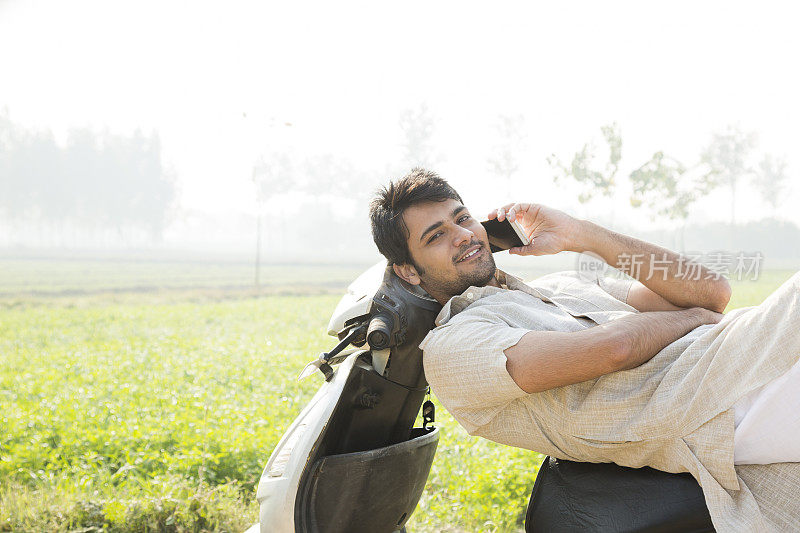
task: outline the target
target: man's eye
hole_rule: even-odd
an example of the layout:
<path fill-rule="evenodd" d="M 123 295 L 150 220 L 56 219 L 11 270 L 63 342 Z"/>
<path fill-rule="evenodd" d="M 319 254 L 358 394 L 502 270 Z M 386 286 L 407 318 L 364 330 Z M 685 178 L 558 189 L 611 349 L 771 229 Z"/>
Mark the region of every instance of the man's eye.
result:
<path fill-rule="evenodd" d="M 441 235 L 441 232 L 437 232 L 432 236 L 431 237 L 428 242 L 429 243 L 433 242 L 436 239 Z"/>
<path fill-rule="evenodd" d="M 462 223 L 471 218 L 471 216 L 469 215 L 465 215 L 461 217 L 460 217 L 458 221 L 459 224 Z"/>

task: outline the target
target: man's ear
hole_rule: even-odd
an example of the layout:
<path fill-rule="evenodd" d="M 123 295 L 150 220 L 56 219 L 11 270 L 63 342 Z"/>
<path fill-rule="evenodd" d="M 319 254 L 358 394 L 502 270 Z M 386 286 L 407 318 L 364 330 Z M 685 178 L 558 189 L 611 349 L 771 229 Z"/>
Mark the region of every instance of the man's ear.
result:
<path fill-rule="evenodd" d="M 396 275 L 402 279 L 410 284 L 415 285 L 419 285 L 421 281 L 418 273 L 413 265 L 406 263 L 402 264 L 393 264 L 393 269 Z"/>

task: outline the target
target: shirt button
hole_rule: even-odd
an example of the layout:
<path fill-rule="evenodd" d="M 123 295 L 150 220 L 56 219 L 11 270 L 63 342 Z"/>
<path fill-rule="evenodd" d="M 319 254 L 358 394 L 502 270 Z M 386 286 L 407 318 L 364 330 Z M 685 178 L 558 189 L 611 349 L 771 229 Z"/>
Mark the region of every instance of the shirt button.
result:
<path fill-rule="evenodd" d="M 467 298 L 469 299 L 473 299 L 474 296 L 472 292 L 468 292 L 466 295 Z"/>

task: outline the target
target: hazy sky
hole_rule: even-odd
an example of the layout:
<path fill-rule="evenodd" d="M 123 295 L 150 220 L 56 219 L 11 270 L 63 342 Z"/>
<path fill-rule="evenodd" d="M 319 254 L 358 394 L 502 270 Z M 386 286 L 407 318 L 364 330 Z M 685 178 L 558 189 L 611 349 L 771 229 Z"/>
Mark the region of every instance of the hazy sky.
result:
<path fill-rule="evenodd" d="M 531 185 L 520 193 L 522 199 L 560 205 L 571 202 L 572 193 L 554 188 L 545 159 L 553 151 L 565 156 L 598 134 L 601 125 L 617 120 L 624 136 L 623 170 L 631 170 L 660 149 L 691 163 L 713 132 L 731 123 L 759 133 L 761 150 L 787 156 L 795 191 L 778 213 L 799 223 L 798 148 L 800 144 L 800 81 L 796 64 L 800 41 L 797 4 L 786 2 L 547 2 L 337 2 L 48 2 L 0 0 L 0 108 L 7 107 L 13 121 L 32 127 L 53 129 L 62 139 L 68 128 L 90 126 L 128 134 L 135 128 L 160 132 L 166 161 L 179 175 L 182 207 L 217 212 L 254 210 L 250 173 L 256 156 L 272 147 L 289 147 L 304 153 L 335 153 L 377 172 L 400 157 L 398 114 L 425 101 L 440 121 L 435 142 L 447 158 L 438 169 L 483 211 L 496 198 L 482 193 L 493 123 L 499 113 L 527 115 L 528 141 L 522 160 Z M 720 193 L 703 204 L 696 216 L 727 220 L 728 199 Z M 767 215 L 767 210 L 745 189 L 739 200 L 741 221 Z"/>

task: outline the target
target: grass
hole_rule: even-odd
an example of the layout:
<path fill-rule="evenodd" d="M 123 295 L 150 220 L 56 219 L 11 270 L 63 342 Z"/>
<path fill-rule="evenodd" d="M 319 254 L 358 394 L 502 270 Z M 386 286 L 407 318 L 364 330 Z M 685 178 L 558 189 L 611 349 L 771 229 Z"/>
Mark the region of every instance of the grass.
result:
<path fill-rule="evenodd" d="M 128 259 L 111 257 L 95 260 L 73 260 L 62 257 L 47 258 L 0 257 L 0 300 L 7 303 L 51 300 L 55 298 L 69 299 L 82 296 L 103 294 L 107 296 L 149 293 L 161 293 L 190 295 L 194 293 L 218 293 L 246 295 L 284 293 L 338 293 L 369 265 L 357 264 L 310 264 L 300 265 L 270 264 L 262 265 L 260 275 L 260 290 L 254 291 L 254 269 L 252 263 L 243 261 L 211 262 L 188 258 L 182 260 L 171 258 L 161 260 L 145 259 L 134 261 Z"/>
<path fill-rule="evenodd" d="M 74 483 L 104 501 L 120 486 L 127 494 L 158 495 L 165 478 L 182 481 L 176 487 L 228 484 L 250 494 L 268 454 L 287 425 L 313 391 L 314 383 L 295 384 L 297 366 L 329 345 L 322 331 L 328 310 L 336 303 L 336 296 L 274 297 L 226 302 L 90 306 L 79 308 L 41 306 L 3 311 L 0 329 L 0 350 L 4 355 L 0 377 L 0 400 L 4 433 L 0 454 L 0 479 L 35 489 L 60 490 Z M 240 514 L 255 522 L 256 511 L 252 508 L 231 509 L 231 519 Z M 14 529 L 29 529 L 26 524 L 14 524 Z M 132 499 L 143 510 L 148 506 Z M 227 526 L 213 529 L 237 530 Z"/>
<path fill-rule="evenodd" d="M 37 282 L 37 276 L 66 268 L 63 264 L 45 265 L 34 275 L 29 264 L 0 262 L 0 430 L 0 531 L 241 531 L 259 518 L 253 490 L 271 449 L 320 384 L 313 379 L 298 383 L 295 377 L 304 364 L 334 343 L 323 331 L 344 285 L 361 267 L 332 268 L 331 284 L 326 286 L 325 267 L 311 267 L 319 285 L 308 284 L 308 270 L 274 266 L 273 291 L 256 293 L 228 287 L 227 279 L 241 279 L 240 273 L 224 272 L 193 285 L 159 279 L 155 268 L 148 274 L 133 269 L 116 279 L 99 273 L 96 264 L 72 265 L 76 274 L 62 282 Z M 521 531 L 526 503 L 542 456 L 469 437 L 439 405 L 436 419 L 443 433 L 427 488 L 409 526 L 410 531 Z M 756 304 L 794 272 L 765 272 L 759 282 L 735 282 L 731 308 Z M 149 277 L 153 290 L 131 290 Z M 96 273 L 82 279 L 80 271 Z"/>

